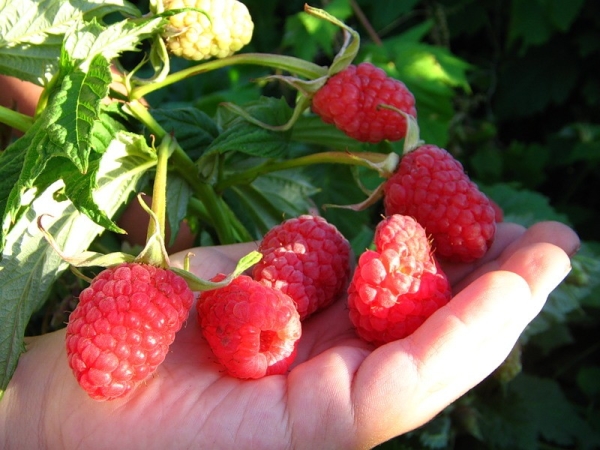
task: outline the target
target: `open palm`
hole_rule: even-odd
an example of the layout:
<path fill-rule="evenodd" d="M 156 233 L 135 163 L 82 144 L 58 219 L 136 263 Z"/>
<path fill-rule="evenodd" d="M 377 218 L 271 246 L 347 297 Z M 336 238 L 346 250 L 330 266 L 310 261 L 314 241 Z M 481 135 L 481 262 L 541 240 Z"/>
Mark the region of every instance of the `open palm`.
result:
<path fill-rule="evenodd" d="M 64 347 L 64 330 L 35 338 L 30 342 L 0 406 L 0 442 L 7 448 L 125 448 L 129 449 L 232 448 L 280 449 L 287 448 L 368 448 L 421 425 L 492 372 L 507 355 L 525 326 L 536 316 L 548 295 L 569 271 L 569 257 L 580 244 L 575 234 L 563 225 L 549 222 L 536 225 L 527 230 L 512 224 L 500 224 L 495 244 L 483 260 L 473 265 L 444 265 L 456 291 L 453 300 L 434 314 L 413 335 L 375 350 L 354 335 L 343 299 L 303 323 L 303 333 L 295 363 L 289 373 L 249 381 L 230 378 L 214 360 L 198 329 L 194 309 L 156 374 L 126 398 L 105 402 L 94 401 L 78 386 L 68 367 Z M 192 271 L 204 278 L 232 270 L 237 259 L 256 248 L 251 244 L 193 249 Z M 173 255 L 171 262 L 180 266 L 184 253 Z"/>

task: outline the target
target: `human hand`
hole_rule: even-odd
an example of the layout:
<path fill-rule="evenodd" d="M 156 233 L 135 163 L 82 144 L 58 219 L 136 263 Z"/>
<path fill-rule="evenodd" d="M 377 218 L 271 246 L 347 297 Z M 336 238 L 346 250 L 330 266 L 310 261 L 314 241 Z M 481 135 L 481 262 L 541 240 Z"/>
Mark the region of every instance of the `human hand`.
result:
<path fill-rule="evenodd" d="M 570 270 L 569 256 L 577 250 L 580 241 L 572 230 L 556 222 L 537 223 L 527 230 L 514 224 L 500 223 L 495 243 L 485 257 L 476 263 L 443 266 L 455 289 L 455 297 L 426 321 L 413 335 L 375 349 L 356 337 L 348 318 L 345 298 L 305 321 L 296 360 L 288 375 L 275 375 L 256 380 L 239 380 L 226 375 L 214 361 L 197 325 L 193 309 L 186 327 L 179 332 L 167 358 L 153 377 L 126 398 L 101 403 L 90 399 L 78 385 L 67 364 L 64 343 L 64 330 L 31 339 L 0 405 L 0 441 L 4 448 L 192 448 L 369 448 L 424 424 L 457 398 L 484 379 L 503 361 L 527 324 L 538 314 L 548 295 Z M 231 271 L 239 258 L 257 247 L 252 244 L 193 249 L 191 271 L 204 278 Z M 184 252 L 172 256 L 172 264 L 181 266 Z"/>

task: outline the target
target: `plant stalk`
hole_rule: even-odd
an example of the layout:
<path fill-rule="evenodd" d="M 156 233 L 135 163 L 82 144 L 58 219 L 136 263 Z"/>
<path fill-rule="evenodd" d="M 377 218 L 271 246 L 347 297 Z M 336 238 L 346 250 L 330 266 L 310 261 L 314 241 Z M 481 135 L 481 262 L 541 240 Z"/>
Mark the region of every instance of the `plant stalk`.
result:
<path fill-rule="evenodd" d="M 295 57 L 273 54 L 249 53 L 243 53 L 224 58 L 217 59 L 201 64 L 167 75 L 162 81 L 135 87 L 130 94 L 130 99 L 137 100 L 155 91 L 182 80 L 189 77 L 230 66 L 238 64 L 250 64 L 269 67 L 276 69 L 282 70 L 312 79 L 319 78 L 327 74 L 327 68 L 315 64 Z"/>
<path fill-rule="evenodd" d="M 30 116 L 23 114 L 6 107 L 0 105 L 0 123 L 4 123 L 10 127 L 20 131 L 24 133 L 33 125 L 34 119 Z"/>

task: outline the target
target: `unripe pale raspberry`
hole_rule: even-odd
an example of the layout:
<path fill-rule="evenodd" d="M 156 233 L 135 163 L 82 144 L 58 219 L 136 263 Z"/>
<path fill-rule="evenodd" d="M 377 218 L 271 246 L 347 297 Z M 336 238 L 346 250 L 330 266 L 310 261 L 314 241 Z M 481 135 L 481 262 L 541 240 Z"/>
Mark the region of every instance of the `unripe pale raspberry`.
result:
<path fill-rule="evenodd" d="M 264 256 L 253 269 L 253 278 L 264 284 L 282 291 L 293 299 L 303 320 L 318 310 L 324 308 L 330 304 L 345 290 L 350 274 L 350 244 L 335 226 L 326 221 L 322 216 L 303 215 L 298 217 L 289 219 L 274 227 L 265 234 L 258 249 Z"/>
<path fill-rule="evenodd" d="M 147 264 L 127 263 L 102 270 L 82 292 L 77 306 L 70 316 L 66 331 L 66 345 L 69 364 L 82 388 L 95 400 L 107 400 L 123 396 L 154 372 L 166 357 L 169 347 L 188 315 L 194 296 L 184 280 L 173 272 Z"/>
<path fill-rule="evenodd" d="M 470 262 L 480 258 L 486 253 L 494 238 L 496 227 L 496 213 L 490 201 L 469 178 L 464 171 L 462 165 L 448 151 L 433 145 L 424 145 L 403 156 L 396 171 L 383 185 L 385 215 L 400 214 L 412 216 L 421 224 L 432 238 L 436 256 L 452 261 Z"/>
<path fill-rule="evenodd" d="M 390 109 L 380 108 L 381 104 L 392 106 L 416 118 L 415 100 L 413 95 L 401 81 L 391 78 L 381 69 L 369 63 L 362 63 L 357 66 L 351 65 L 329 78 L 324 86 L 316 92 L 312 100 L 312 111 L 321 117 L 324 122 L 333 124 L 339 129 L 351 137 L 362 142 L 376 143 L 385 140 L 396 141 L 405 137 L 407 129 L 406 119 L 399 113 Z"/>
<path fill-rule="evenodd" d="M 231 376 L 242 379 L 257 379 L 265 376 L 285 373 L 296 356 L 296 345 L 301 335 L 301 325 L 299 315 L 291 298 L 279 291 L 266 286 L 245 275 L 240 275 L 225 287 L 200 293 L 197 305 L 198 320 L 203 334 L 215 356 Z M 220 280 L 224 276 L 218 275 L 214 280 Z"/>
<path fill-rule="evenodd" d="M 431 253 L 428 240 L 424 230 L 413 218 L 406 216 L 394 215 L 381 222 L 376 229 L 375 240 L 377 250 L 366 250 L 360 257 L 348 290 L 348 302 L 350 318 L 361 338 L 377 346 L 409 336 L 432 314 L 450 300 L 452 294 L 448 280 Z"/>
<path fill-rule="evenodd" d="M 196 8 L 206 13 L 191 11 L 174 15 L 169 18 L 170 25 L 166 37 L 167 48 L 175 55 L 191 60 L 202 60 L 212 58 L 222 58 L 232 55 L 250 42 L 253 33 L 254 25 L 247 7 L 242 3 L 236 0 L 164 0 L 165 10 L 185 8 Z"/>

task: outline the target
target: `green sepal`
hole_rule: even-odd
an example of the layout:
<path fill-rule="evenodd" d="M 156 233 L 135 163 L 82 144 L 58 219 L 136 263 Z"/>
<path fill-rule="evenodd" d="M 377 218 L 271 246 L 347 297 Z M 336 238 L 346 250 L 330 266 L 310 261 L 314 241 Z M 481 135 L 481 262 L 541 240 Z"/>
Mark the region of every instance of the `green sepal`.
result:
<path fill-rule="evenodd" d="M 196 291 L 206 291 L 221 288 L 227 286 L 231 281 L 257 263 L 261 260 L 263 255 L 257 251 L 252 251 L 239 260 L 234 270 L 223 279 L 217 282 L 199 278 L 187 270 L 189 263 L 189 258 L 194 255 L 189 252 L 184 263 L 184 269 L 174 267 L 170 267 L 170 269 L 186 281 L 191 290 Z"/>
<path fill-rule="evenodd" d="M 76 267 L 108 267 L 128 262 L 133 262 L 136 258 L 132 255 L 121 252 L 116 252 L 108 254 L 104 254 L 90 251 L 85 251 L 77 255 L 67 255 L 61 250 L 51 234 L 46 230 L 42 224 L 42 220 L 47 215 L 40 215 L 37 220 L 38 227 L 43 234 L 48 243 L 61 258 L 62 259 L 69 264 Z"/>

